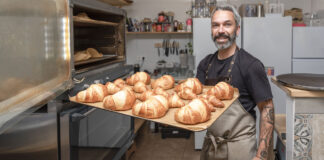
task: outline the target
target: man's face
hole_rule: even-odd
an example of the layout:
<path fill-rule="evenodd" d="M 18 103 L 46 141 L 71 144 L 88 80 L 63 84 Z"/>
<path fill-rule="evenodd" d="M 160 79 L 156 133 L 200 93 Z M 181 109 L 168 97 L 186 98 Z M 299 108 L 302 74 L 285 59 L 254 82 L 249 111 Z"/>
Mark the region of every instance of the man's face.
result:
<path fill-rule="evenodd" d="M 236 36 L 239 32 L 240 26 L 236 27 L 236 23 L 234 18 L 234 14 L 230 11 L 219 10 L 215 12 L 212 18 L 211 26 L 212 32 L 212 37 L 214 42 L 216 46 L 219 50 L 226 49 L 232 45 L 235 41 L 236 40 Z"/>

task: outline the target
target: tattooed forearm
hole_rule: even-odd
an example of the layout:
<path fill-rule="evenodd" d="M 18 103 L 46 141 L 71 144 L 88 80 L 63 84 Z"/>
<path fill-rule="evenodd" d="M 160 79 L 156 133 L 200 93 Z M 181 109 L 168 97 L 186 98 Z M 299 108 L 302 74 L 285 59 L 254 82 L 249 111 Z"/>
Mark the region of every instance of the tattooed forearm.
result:
<path fill-rule="evenodd" d="M 258 151 L 256 156 L 260 158 L 265 160 L 267 159 L 269 155 L 268 150 L 269 146 L 272 145 L 271 140 L 272 142 L 272 137 L 274 125 L 274 108 L 272 102 L 273 101 L 266 101 L 266 102 L 259 104 L 258 105 L 261 113 L 260 116 L 260 127 L 259 146 Z"/>

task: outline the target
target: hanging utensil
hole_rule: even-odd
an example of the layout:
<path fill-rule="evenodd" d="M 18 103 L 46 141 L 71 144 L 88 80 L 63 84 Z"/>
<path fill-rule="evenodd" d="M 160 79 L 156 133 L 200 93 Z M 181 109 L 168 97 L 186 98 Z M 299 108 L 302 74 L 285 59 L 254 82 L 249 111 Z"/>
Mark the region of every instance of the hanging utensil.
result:
<path fill-rule="evenodd" d="M 158 56 L 160 56 L 160 48 L 162 48 L 162 44 L 160 43 L 155 43 L 154 45 L 156 49 L 157 47 L 158 52 Z"/>
<path fill-rule="evenodd" d="M 170 45 L 169 40 L 168 38 L 166 41 L 166 50 L 165 54 L 168 58 L 169 52 L 169 43 Z"/>

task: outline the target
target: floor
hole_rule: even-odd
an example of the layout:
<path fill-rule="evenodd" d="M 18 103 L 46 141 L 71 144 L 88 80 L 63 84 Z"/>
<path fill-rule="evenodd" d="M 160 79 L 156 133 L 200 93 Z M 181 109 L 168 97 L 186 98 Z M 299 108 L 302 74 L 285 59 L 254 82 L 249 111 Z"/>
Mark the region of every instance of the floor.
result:
<path fill-rule="evenodd" d="M 199 160 L 200 155 L 200 151 L 196 151 L 194 148 L 194 136 L 193 131 L 190 135 L 190 138 L 168 138 L 162 139 L 161 132 L 154 133 L 150 128 L 147 121 L 139 131 L 135 139 L 136 148 L 132 155 L 130 156 L 129 160 Z"/>

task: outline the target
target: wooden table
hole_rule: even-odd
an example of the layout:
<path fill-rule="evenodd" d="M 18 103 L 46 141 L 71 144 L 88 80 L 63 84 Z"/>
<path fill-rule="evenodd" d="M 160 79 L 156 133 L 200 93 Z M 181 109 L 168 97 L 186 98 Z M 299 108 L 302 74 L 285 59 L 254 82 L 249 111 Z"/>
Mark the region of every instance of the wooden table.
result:
<path fill-rule="evenodd" d="M 311 91 L 296 89 L 284 86 L 281 83 L 277 82 L 275 78 L 272 78 L 272 82 L 280 88 L 287 93 L 286 108 L 286 160 L 299 159 L 309 159 L 318 160 L 323 159 L 324 155 L 324 91 Z M 283 128 L 278 126 L 279 122 L 275 128 Z"/>

